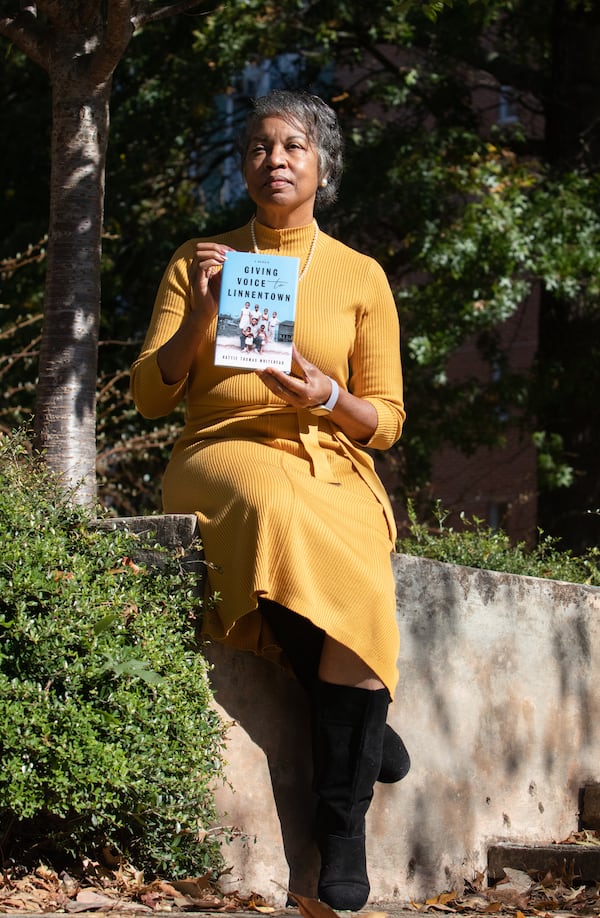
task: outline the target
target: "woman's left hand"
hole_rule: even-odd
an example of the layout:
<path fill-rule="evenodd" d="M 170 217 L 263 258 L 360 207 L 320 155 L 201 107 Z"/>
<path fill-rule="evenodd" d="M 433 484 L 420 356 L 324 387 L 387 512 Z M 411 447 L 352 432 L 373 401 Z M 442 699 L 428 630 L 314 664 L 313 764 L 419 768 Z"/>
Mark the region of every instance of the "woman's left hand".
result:
<path fill-rule="evenodd" d="M 326 403 L 331 395 L 332 388 L 331 379 L 302 356 L 293 344 L 292 356 L 295 365 L 294 370 L 299 371 L 299 375 L 288 375 L 281 371 L 271 367 L 265 369 L 257 373 L 269 390 L 295 409 L 310 408 Z M 368 400 L 355 396 L 340 386 L 338 399 L 331 413 L 332 420 L 347 436 L 358 442 L 367 443 L 375 431 L 378 423 L 378 417 L 376 409 Z"/>
<path fill-rule="evenodd" d="M 331 394 L 331 381 L 325 374 L 303 357 L 293 344 L 292 353 L 293 360 L 301 375 L 290 375 L 271 367 L 261 370 L 257 374 L 269 390 L 295 408 L 307 408 L 322 404 L 328 400 Z"/>

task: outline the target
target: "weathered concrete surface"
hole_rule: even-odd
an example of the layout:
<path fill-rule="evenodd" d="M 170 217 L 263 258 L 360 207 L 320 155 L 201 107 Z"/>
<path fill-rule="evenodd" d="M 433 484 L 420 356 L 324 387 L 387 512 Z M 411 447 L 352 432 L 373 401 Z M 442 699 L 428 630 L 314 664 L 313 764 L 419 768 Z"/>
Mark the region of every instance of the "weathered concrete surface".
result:
<path fill-rule="evenodd" d="M 544 844 L 560 840 L 578 826 L 579 789 L 600 779 L 600 589 L 463 568 L 398 554 L 393 560 L 397 585 L 398 621 L 401 633 L 400 682 L 389 720 L 404 738 L 414 763 L 410 774 L 397 786 L 378 785 L 368 817 L 369 870 L 373 901 L 408 901 L 450 889 L 486 866 L 488 846 L 503 841 Z M 310 839 L 313 802 L 310 790 L 310 757 L 305 700 L 297 685 L 280 671 L 258 659 L 214 645 L 209 648 L 216 699 L 224 718 L 233 721 L 228 748 L 228 774 L 232 787 L 216 789 L 223 824 L 235 824 L 246 836 L 224 850 L 232 869 L 231 885 L 245 893 L 255 890 L 281 906 L 289 889 L 312 897 L 318 856 Z"/>
<path fill-rule="evenodd" d="M 600 846 L 580 844 L 557 844 L 545 846 L 525 846 L 504 842 L 490 846 L 488 853 L 488 875 L 491 881 L 501 880 L 505 876 L 504 869 L 511 868 L 525 872 L 534 877 L 544 877 L 550 872 L 554 878 L 574 876 L 574 885 L 597 883 L 600 876 Z"/>
<path fill-rule="evenodd" d="M 414 876 L 401 888 L 411 892 L 439 886 L 445 876 L 459 878 L 485 866 L 487 845 L 502 840 L 533 844 L 559 841 L 578 825 L 579 790 L 584 784 L 598 780 L 600 769 L 600 615 L 600 590 L 575 585 L 469 569 L 399 555 L 395 559 L 399 622 L 403 639 L 400 689 L 393 720 L 402 728 L 413 757 L 413 771 L 394 793 L 405 796 L 405 825 L 396 848 L 403 866 L 414 864 Z M 382 891 L 387 887 L 387 877 L 381 877 Z"/>

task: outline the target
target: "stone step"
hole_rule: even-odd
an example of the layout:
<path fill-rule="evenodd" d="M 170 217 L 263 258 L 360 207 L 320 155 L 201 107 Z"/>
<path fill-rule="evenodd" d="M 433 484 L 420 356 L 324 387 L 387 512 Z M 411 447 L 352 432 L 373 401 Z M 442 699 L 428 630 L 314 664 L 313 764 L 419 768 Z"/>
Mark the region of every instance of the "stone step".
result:
<path fill-rule="evenodd" d="M 544 876 L 550 872 L 556 878 L 563 876 L 572 877 L 575 884 L 600 882 L 600 845 L 586 844 L 555 844 L 544 846 L 521 845 L 509 843 L 499 843 L 488 848 L 488 883 L 492 885 L 504 877 L 503 867 L 521 870 L 531 875 Z"/>

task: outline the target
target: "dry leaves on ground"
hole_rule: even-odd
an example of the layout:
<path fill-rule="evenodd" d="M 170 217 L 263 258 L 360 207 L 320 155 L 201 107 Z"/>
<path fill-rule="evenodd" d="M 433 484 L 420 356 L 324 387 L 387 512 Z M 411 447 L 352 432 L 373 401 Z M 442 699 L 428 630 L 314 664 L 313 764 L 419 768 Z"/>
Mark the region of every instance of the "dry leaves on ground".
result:
<path fill-rule="evenodd" d="M 107 865 L 87 859 L 77 871 L 58 873 L 43 865 L 27 875 L 6 871 L 0 879 L 0 914 L 27 913 L 150 912 L 186 911 L 225 912 L 258 912 L 276 917 L 284 914 L 285 910 L 272 908 L 258 893 L 244 898 L 236 892 L 224 892 L 219 885 L 219 879 L 211 875 L 172 881 L 157 879 L 146 884 L 142 873 L 127 865 Z M 505 878 L 493 886 L 487 887 L 485 873 L 481 872 L 460 891 L 445 892 L 406 906 L 418 912 L 446 912 L 466 915 L 503 914 L 519 918 L 577 918 L 587 915 L 600 917 L 600 885 L 577 885 L 573 871 L 566 863 L 562 875 L 538 877 L 508 867 L 504 868 Z M 296 902 L 302 918 L 331 918 L 338 914 L 325 903 L 290 892 L 289 897 Z M 600 834 L 586 830 L 573 833 L 558 844 L 600 845 Z M 386 912 L 363 912 L 360 918 L 387 918 Z"/>
<path fill-rule="evenodd" d="M 418 911 L 437 911 L 458 913 L 495 914 L 501 913 L 513 915 L 517 918 L 536 916 L 543 918 L 578 918 L 585 915 L 600 916 L 600 885 L 576 885 L 572 870 L 565 866 L 564 875 L 558 876 L 548 873 L 542 877 L 535 878 L 525 871 L 504 867 L 505 878 L 492 886 L 487 887 L 485 874 L 481 872 L 470 883 L 466 883 L 462 894 L 456 891 L 448 892 L 429 898 L 423 902 L 410 902 L 411 907 Z M 590 844 L 590 833 L 575 833 L 559 844 Z M 595 844 L 600 844 L 600 839 L 596 836 Z"/>
<path fill-rule="evenodd" d="M 181 880 L 169 881 L 158 879 L 146 884 L 142 873 L 129 867 L 109 869 L 96 862 L 86 860 L 77 872 L 59 874 L 41 864 L 34 872 L 17 878 L 6 871 L 0 883 L 0 912 L 5 914 L 31 912 L 42 913 L 61 912 L 68 913 L 117 911 L 121 912 L 188 911 L 254 911 L 272 914 L 275 910 L 260 896 L 241 897 L 236 892 L 224 894 L 219 890 L 218 880 L 209 875 Z"/>
<path fill-rule="evenodd" d="M 302 896 L 296 893 L 289 891 L 289 897 L 297 903 L 302 918 L 333 918 L 337 918 L 338 913 L 325 903 L 319 900 Z M 378 911 L 366 912 L 362 911 L 361 918 L 388 918 L 388 913 Z"/>

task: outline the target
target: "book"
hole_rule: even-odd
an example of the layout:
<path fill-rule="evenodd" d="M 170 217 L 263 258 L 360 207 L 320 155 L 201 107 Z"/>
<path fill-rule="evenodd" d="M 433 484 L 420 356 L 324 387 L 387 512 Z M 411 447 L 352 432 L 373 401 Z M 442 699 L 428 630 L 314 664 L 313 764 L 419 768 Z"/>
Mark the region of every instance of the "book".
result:
<path fill-rule="evenodd" d="M 228 252 L 222 270 L 214 364 L 253 370 L 274 367 L 290 373 L 298 284 L 299 258 L 250 252 Z"/>

